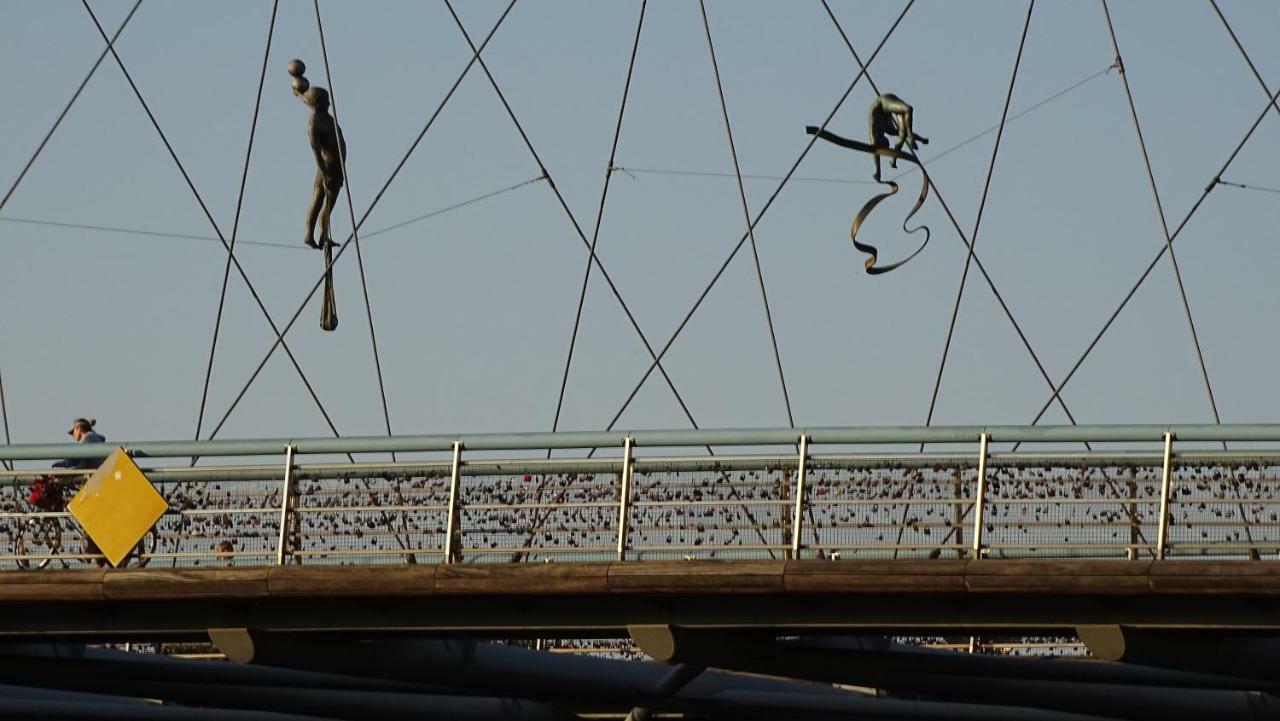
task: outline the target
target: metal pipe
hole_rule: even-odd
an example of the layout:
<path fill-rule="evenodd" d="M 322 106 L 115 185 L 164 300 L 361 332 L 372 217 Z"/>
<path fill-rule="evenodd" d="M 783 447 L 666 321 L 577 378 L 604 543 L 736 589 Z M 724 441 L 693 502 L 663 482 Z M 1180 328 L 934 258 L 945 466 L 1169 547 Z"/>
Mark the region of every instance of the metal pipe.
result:
<path fill-rule="evenodd" d="M 298 454 L 323 454 L 448 451 L 459 441 L 472 451 L 595 448 L 620 445 L 625 438 L 632 438 L 634 444 L 651 447 L 744 446 L 794 445 L 797 432 L 810 436 L 810 444 L 910 444 L 971 443 L 984 433 L 994 442 L 1043 443 L 1107 442 L 1138 442 L 1155 440 L 1170 432 L 1183 441 L 1259 441 L 1280 442 L 1280 424 L 1211 424 L 1167 425 L 1137 425 L 864 427 L 818 427 L 810 428 L 662 430 L 410 436 L 285 439 L 130 442 L 123 445 L 136 457 L 164 457 L 274 455 L 284 443 L 293 443 Z M 94 459 L 107 457 L 114 449 L 113 444 L 23 444 L 0 446 L 0 460 Z"/>
<path fill-rule="evenodd" d="M 1169 507 L 1171 486 L 1171 471 L 1173 434 L 1166 432 L 1164 436 L 1163 463 L 1161 481 L 1159 516 L 1156 555 L 1157 559 L 1164 559 L 1166 555 Z"/>
<path fill-rule="evenodd" d="M 460 477 L 462 450 L 462 443 L 455 441 L 453 446 L 447 515 L 446 534 L 444 548 L 444 563 L 452 563 L 457 560 L 456 547 L 457 543 L 456 538 L 458 531 L 458 506 L 460 486 Z"/>
<path fill-rule="evenodd" d="M 983 518 L 986 484 L 986 467 L 988 451 L 989 436 L 984 432 L 979 438 L 979 454 L 977 476 L 977 487 L 975 496 L 974 507 L 973 549 L 975 559 L 980 559 L 982 555 Z"/>
<path fill-rule="evenodd" d="M 287 549 L 287 537 L 289 526 L 289 513 L 292 497 L 294 458 L 294 445 L 285 445 L 285 460 L 280 513 L 279 534 L 276 556 L 276 565 L 283 565 Z"/>
<path fill-rule="evenodd" d="M 799 437 L 799 449 L 795 499 L 790 553 L 792 559 L 798 559 L 800 555 L 803 511 L 809 438 L 803 434 Z"/>
<path fill-rule="evenodd" d="M 619 513 L 617 546 L 616 551 L 619 562 L 625 560 L 629 511 L 631 499 L 631 478 L 633 470 L 633 439 L 628 437 L 623 440 L 624 455 L 620 481 Z"/>

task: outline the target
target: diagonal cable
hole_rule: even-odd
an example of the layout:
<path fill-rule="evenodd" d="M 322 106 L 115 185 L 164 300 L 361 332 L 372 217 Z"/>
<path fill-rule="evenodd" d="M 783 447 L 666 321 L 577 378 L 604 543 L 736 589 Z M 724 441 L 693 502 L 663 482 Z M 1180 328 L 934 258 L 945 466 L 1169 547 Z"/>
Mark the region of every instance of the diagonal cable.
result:
<path fill-rule="evenodd" d="M 525 145 L 538 167 L 548 179 L 548 185 L 584 246 L 590 251 L 590 245 L 582 228 L 563 197 L 524 129 L 483 59 L 479 57 L 478 62 Z M 682 411 L 694 428 L 698 427 L 689 408 L 668 373 L 661 365 L 659 358 L 612 278 L 595 253 L 589 252 L 589 257 L 596 266 L 631 325 L 655 363 Z M 474 49 L 475 45 L 453 7 L 451 0 L 443 0 L 468 44 Z"/>
<path fill-rule="evenodd" d="M 1266 105 L 1226 160 L 1214 175 L 1171 234 L 1169 245 L 1163 245 L 1146 267 L 1098 332 L 1093 338 L 1061 381 L 1054 386 L 1052 394 L 1045 402 L 1032 420 L 1032 425 L 1036 424 L 1055 401 L 1060 399 L 1060 394 L 1101 340 L 1146 280 L 1215 187 L 1219 184 L 1221 177 L 1242 150 L 1266 116 L 1267 112 L 1277 105 L 1277 101 L 1280 97 L 1280 88 L 1271 95 Z"/>
<path fill-rule="evenodd" d="M 586 294 L 594 265 L 593 260 L 596 256 L 596 249 L 612 176 L 615 169 L 615 160 L 632 79 L 647 7 L 647 0 L 642 0 L 621 100 L 599 203 L 578 301 L 552 427 L 553 432 L 557 430 L 562 411 L 567 385 L 584 307 Z M 551 449 L 548 449 L 547 458 L 551 458 Z"/>
<path fill-rule="evenodd" d="M 450 0 L 444 0 L 446 6 L 468 45 L 477 52 L 477 61 L 529 152 L 548 182 L 550 188 L 581 241 L 590 250 L 590 243 L 542 160 L 499 86 L 454 8 Z M 589 252 L 589 257 L 598 268 L 616 300 L 658 368 L 678 404 L 693 428 L 697 429 L 699 425 L 665 369 L 661 366 L 653 349 L 619 290 L 597 255 Z M 763 544 L 767 546 L 767 541 L 750 510 L 743 504 L 743 511 L 754 526 Z M 737 490 L 730 483 L 729 494 L 732 499 L 741 500 Z M 526 536 L 526 547 L 531 541 L 536 529 Z M 706 449 L 710 455 L 714 455 L 714 450 L 708 445 Z M 770 557 L 775 557 L 773 549 L 768 549 Z M 561 492 L 562 496 L 569 490 L 567 485 Z M 516 553 L 515 561 L 521 556 L 521 552 Z M 722 473 L 722 478 L 728 481 L 727 475 Z"/>
<path fill-rule="evenodd" d="M 129 13 L 108 41 L 107 47 L 100 54 L 37 147 L 5 194 L 0 200 L 0 211 L 5 206 L 16 190 L 81 94 L 94 75 L 120 35 L 133 17 L 141 4 L 142 0 L 136 0 Z"/>
<path fill-rule="evenodd" d="M 2 369 L 0 369 L 0 417 L 2 417 L 6 445 L 11 444 L 11 440 L 8 413 L 4 390 Z M 12 462 L 5 461 L 3 465 L 6 470 L 12 471 L 14 468 Z"/>
<path fill-rule="evenodd" d="M 925 424 L 927 426 L 931 425 L 935 410 L 954 332 L 975 250 L 979 231 L 989 192 L 1017 77 L 1036 0 L 1030 0 L 1027 8 L 1026 17 L 1013 66 L 984 184 L 975 219 L 957 293 L 949 322 L 942 355 L 935 380 Z M 925 444 L 921 444 L 921 453 Z"/>
<path fill-rule="evenodd" d="M 324 283 L 325 274 L 338 262 L 349 246 L 345 241 L 335 254 L 332 264 L 314 283 L 290 319 L 231 403 L 210 435 L 210 440 L 216 436 L 254 383 L 269 360 L 283 343 L 283 339 L 293 327 L 305 309 Z M 353 229 L 347 240 L 351 240 L 355 232 L 363 225 L 414 152 L 478 59 L 477 51 L 464 67 L 393 170 Z M 508 16 L 516 1 L 509 0 L 508 4 L 478 49 L 483 50 Z"/>
<path fill-rule="evenodd" d="M 226 248 L 230 251 L 230 246 L 175 151 L 120 57 L 113 47 L 108 47 L 109 51 L 147 115 L 215 233 Z M 285 350 L 316 405 L 335 436 L 340 434 L 291 350 L 286 346 Z M 276 334 L 278 342 L 283 342 L 283 337 L 241 265 L 234 255 L 229 253 L 233 263 L 267 321 Z M 87 0 L 81 1 L 103 39 L 109 42 L 105 32 L 89 4 Z"/>
<path fill-rule="evenodd" d="M 1119 47 L 1107 0 L 1101 0 L 1108 30 L 1116 56 L 1116 62 L 1125 92 L 1127 103 L 1133 122 L 1146 173 L 1163 233 L 1165 244 L 1178 289 L 1185 316 L 1215 423 L 1221 424 L 1221 419 L 1196 328 L 1186 292 L 1184 283 L 1173 247 L 1169 228 L 1151 165 L 1149 155 Z M 1227 444 L 1223 441 L 1223 449 L 1227 450 Z"/>
<path fill-rule="evenodd" d="M 386 432 L 388 436 L 392 435 L 388 405 L 371 307 L 357 223 L 352 199 L 351 180 L 347 170 L 345 144 L 339 141 L 339 158 L 344 181 L 344 187 L 350 218 L 359 274 L 369 330 L 376 377 L 379 390 Z M 318 0 L 313 0 L 316 20 L 324 64 L 326 79 L 329 85 L 330 105 L 334 119 L 335 128 L 340 128 L 336 98 L 337 94 L 332 79 L 323 25 Z M 396 461 L 396 455 L 392 451 L 391 456 L 392 461 Z M 341 130 L 336 132 L 341 138 Z"/>
<path fill-rule="evenodd" d="M 213 369 L 223 316 L 233 257 L 238 236 L 239 226 L 256 132 L 265 80 L 279 4 L 279 0 L 274 0 L 268 30 L 259 82 L 252 117 L 250 130 L 239 188 L 227 258 L 223 273 L 219 299 L 199 409 L 197 425 L 194 436 L 195 440 L 199 440 L 205 414 Z"/>
<path fill-rule="evenodd" d="M 705 0 L 699 0 L 704 29 L 724 123 L 745 222 L 747 226 L 747 234 L 750 244 L 772 350 L 779 379 L 789 426 L 794 428 L 795 424 L 785 375 L 781 359 L 753 228 L 731 124 L 706 10 Z"/>
<path fill-rule="evenodd" d="M 658 365 L 696 313 L 733 260 L 748 240 L 748 233 L 744 232 L 740 239 L 723 262 L 657 355 L 608 424 L 608 429 L 612 429 L 629 406 Z M 755 228 L 792 178 L 802 162 L 817 141 L 818 135 L 813 135 L 807 142 L 803 150 L 749 225 L 750 230 Z M 851 81 L 833 108 L 820 125 L 823 130 L 843 105 L 858 83 L 866 73 L 865 67 Z M 883 37 L 868 61 L 873 62 L 882 48 L 896 30 L 916 0 L 907 0 L 903 9 Z"/>

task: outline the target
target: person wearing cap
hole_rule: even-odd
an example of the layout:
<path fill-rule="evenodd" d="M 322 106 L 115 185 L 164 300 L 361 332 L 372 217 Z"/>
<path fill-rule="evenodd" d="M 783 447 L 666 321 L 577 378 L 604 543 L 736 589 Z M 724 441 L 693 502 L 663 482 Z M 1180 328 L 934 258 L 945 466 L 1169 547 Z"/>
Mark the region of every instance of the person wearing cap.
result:
<path fill-rule="evenodd" d="M 105 443 L 105 437 L 94 430 L 96 419 L 77 418 L 68 433 L 78 443 Z M 92 459 L 64 459 L 53 464 L 53 468 L 76 469 L 92 469 L 98 467 L 99 462 Z"/>

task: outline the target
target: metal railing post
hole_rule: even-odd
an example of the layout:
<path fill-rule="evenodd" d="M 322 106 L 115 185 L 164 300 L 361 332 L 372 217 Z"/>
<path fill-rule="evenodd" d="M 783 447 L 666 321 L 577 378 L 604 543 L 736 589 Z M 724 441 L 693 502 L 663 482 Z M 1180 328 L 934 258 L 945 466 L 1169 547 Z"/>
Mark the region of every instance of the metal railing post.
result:
<path fill-rule="evenodd" d="M 453 450 L 447 512 L 446 532 L 444 546 L 443 563 L 455 563 L 458 557 L 456 546 L 457 542 L 459 513 L 460 472 L 462 449 L 461 441 L 454 441 Z"/>
<path fill-rule="evenodd" d="M 974 504 L 973 549 L 975 558 L 979 560 L 982 556 L 982 547 L 983 521 L 986 486 L 986 467 L 988 454 L 989 434 L 985 433 L 980 433 L 980 443 L 977 478 L 977 488 Z"/>
<path fill-rule="evenodd" d="M 625 560 L 628 530 L 628 520 L 630 504 L 633 457 L 633 440 L 630 436 L 624 439 L 624 448 L 623 464 L 620 482 L 619 515 L 618 526 L 617 553 L 617 560 Z"/>
<path fill-rule="evenodd" d="M 790 557 L 798 560 L 802 546 L 801 542 L 803 509 L 805 490 L 807 460 L 809 437 L 806 433 L 799 437 L 799 446 L 795 501 L 793 514 L 792 535 L 790 549 Z"/>
<path fill-rule="evenodd" d="M 292 495 L 295 445 L 289 443 L 285 448 L 285 457 L 284 476 L 282 490 L 278 545 L 276 553 L 276 565 L 283 565 L 287 549 L 287 542 L 289 527 L 289 513 L 292 502 Z"/>
<path fill-rule="evenodd" d="M 1161 482 L 1160 500 L 1156 555 L 1157 559 L 1164 559 L 1166 555 L 1168 532 L 1169 507 L 1171 488 L 1172 454 L 1173 434 L 1167 431 L 1164 435 L 1163 464 Z"/>

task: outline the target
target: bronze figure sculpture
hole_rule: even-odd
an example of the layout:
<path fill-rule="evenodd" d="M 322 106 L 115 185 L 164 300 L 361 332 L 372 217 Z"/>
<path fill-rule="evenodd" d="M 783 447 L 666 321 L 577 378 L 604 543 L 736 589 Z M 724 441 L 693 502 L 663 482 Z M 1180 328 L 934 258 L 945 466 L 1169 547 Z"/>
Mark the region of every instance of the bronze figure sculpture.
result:
<path fill-rule="evenodd" d="M 890 186 L 890 190 L 873 197 L 865 203 L 855 216 L 850 229 L 850 236 L 855 248 L 869 256 L 864 263 L 865 272 L 872 275 L 884 273 L 901 266 L 919 254 L 928 243 L 930 235 L 929 227 L 923 225 L 908 229 L 906 223 L 919 211 L 927 197 L 929 184 L 928 174 L 913 152 L 921 144 L 928 144 L 928 139 L 913 132 L 913 108 L 893 94 L 884 94 L 876 98 L 869 111 L 868 119 L 870 143 L 864 143 L 837 135 L 817 126 L 806 126 L 806 132 L 838 145 L 871 154 L 875 161 L 874 181 Z M 895 168 L 899 159 L 914 163 L 919 167 L 922 177 L 922 185 L 916 202 L 903 221 L 903 230 L 910 234 L 924 229 L 925 236 L 920 246 L 907 257 L 886 265 L 876 265 L 879 251 L 875 246 L 859 241 L 857 237 L 860 227 L 872 210 L 882 201 L 898 192 L 899 187 L 895 180 L 881 180 L 881 156 L 890 158 L 891 166 Z M 888 138 L 891 134 L 898 137 L 898 145 L 891 147 Z"/>
<path fill-rule="evenodd" d="M 911 151 L 917 151 L 919 144 L 928 144 L 928 138 L 913 133 L 913 108 L 894 94 L 884 94 L 877 97 L 869 109 L 868 118 L 869 134 L 872 146 L 889 148 L 888 137 L 896 134 L 898 141 L 893 150 L 901 151 L 905 144 Z M 874 154 L 875 170 L 873 177 L 877 181 L 881 181 L 880 154 Z M 897 156 L 890 156 L 890 166 L 897 169 Z"/>
<path fill-rule="evenodd" d="M 317 165 L 312 201 L 307 214 L 307 232 L 305 242 L 308 246 L 324 250 L 326 271 L 324 298 L 322 308 L 321 327 L 328 332 L 337 328 L 336 301 L 333 288 L 332 267 L 333 259 L 332 248 L 336 245 L 331 235 L 331 215 L 344 181 L 344 166 L 347 148 L 341 129 L 329 111 L 329 92 L 321 87 L 311 85 L 304 75 L 306 68 L 302 60 L 294 59 L 287 64 L 287 71 L 294 78 L 292 82 L 293 92 L 312 110 L 308 125 L 308 135 Z M 319 222 L 319 242 L 314 238 L 317 221 Z"/>

